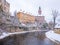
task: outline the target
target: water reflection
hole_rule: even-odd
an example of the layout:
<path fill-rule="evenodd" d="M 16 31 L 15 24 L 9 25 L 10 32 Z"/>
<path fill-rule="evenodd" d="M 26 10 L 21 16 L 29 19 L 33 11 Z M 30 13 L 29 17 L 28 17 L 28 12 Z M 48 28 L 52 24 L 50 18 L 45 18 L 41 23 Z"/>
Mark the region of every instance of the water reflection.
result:
<path fill-rule="evenodd" d="M 18 35 L 14 35 L 14 37 L 9 39 L 9 40 L 4 43 L 4 45 L 58 45 L 56 43 L 52 42 L 52 41 L 45 37 L 45 32 L 36 32 L 34 33 L 30 33 Z"/>

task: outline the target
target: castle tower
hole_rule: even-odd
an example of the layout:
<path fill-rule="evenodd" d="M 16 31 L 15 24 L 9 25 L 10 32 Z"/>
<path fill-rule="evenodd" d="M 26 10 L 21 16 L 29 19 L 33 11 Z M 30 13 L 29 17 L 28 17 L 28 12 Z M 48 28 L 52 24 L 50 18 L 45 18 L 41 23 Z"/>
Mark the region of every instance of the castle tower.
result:
<path fill-rule="evenodd" d="M 41 15 L 42 11 L 41 12 L 41 7 L 39 5 L 38 14 Z"/>

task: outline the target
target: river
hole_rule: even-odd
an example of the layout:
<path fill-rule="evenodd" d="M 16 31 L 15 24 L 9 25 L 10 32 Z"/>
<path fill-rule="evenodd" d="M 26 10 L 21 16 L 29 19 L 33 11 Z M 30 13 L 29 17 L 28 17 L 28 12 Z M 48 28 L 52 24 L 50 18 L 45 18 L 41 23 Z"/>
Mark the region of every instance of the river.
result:
<path fill-rule="evenodd" d="M 8 40 L 3 42 L 3 45 L 60 45 L 60 44 L 58 44 L 50 40 L 45 36 L 45 32 L 36 32 L 32 33 L 28 33 L 24 34 L 15 35 L 11 37 L 10 36 Z"/>

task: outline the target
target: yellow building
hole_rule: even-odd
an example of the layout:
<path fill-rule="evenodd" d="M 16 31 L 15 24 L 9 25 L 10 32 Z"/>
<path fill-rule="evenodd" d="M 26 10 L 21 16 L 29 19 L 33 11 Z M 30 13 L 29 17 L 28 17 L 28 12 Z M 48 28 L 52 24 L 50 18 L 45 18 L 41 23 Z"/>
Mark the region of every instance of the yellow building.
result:
<path fill-rule="evenodd" d="M 29 14 L 24 13 L 22 12 L 18 12 L 17 15 L 18 18 L 21 23 L 34 23 L 35 21 L 35 17 Z"/>
<path fill-rule="evenodd" d="M 9 13 L 10 8 L 10 4 L 5 0 L 0 0 L 0 7 L 1 5 L 4 12 Z"/>

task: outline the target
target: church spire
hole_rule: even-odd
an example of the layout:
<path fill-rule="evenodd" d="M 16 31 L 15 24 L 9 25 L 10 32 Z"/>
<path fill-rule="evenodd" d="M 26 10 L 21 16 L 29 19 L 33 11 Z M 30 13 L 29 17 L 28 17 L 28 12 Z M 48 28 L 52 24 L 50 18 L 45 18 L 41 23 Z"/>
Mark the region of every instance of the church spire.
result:
<path fill-rule="evenodd" d="M 39 5 L 38 14 L 41 15 L 41 11 L 42 13 L 41 8 L 41 7 Z"/>

